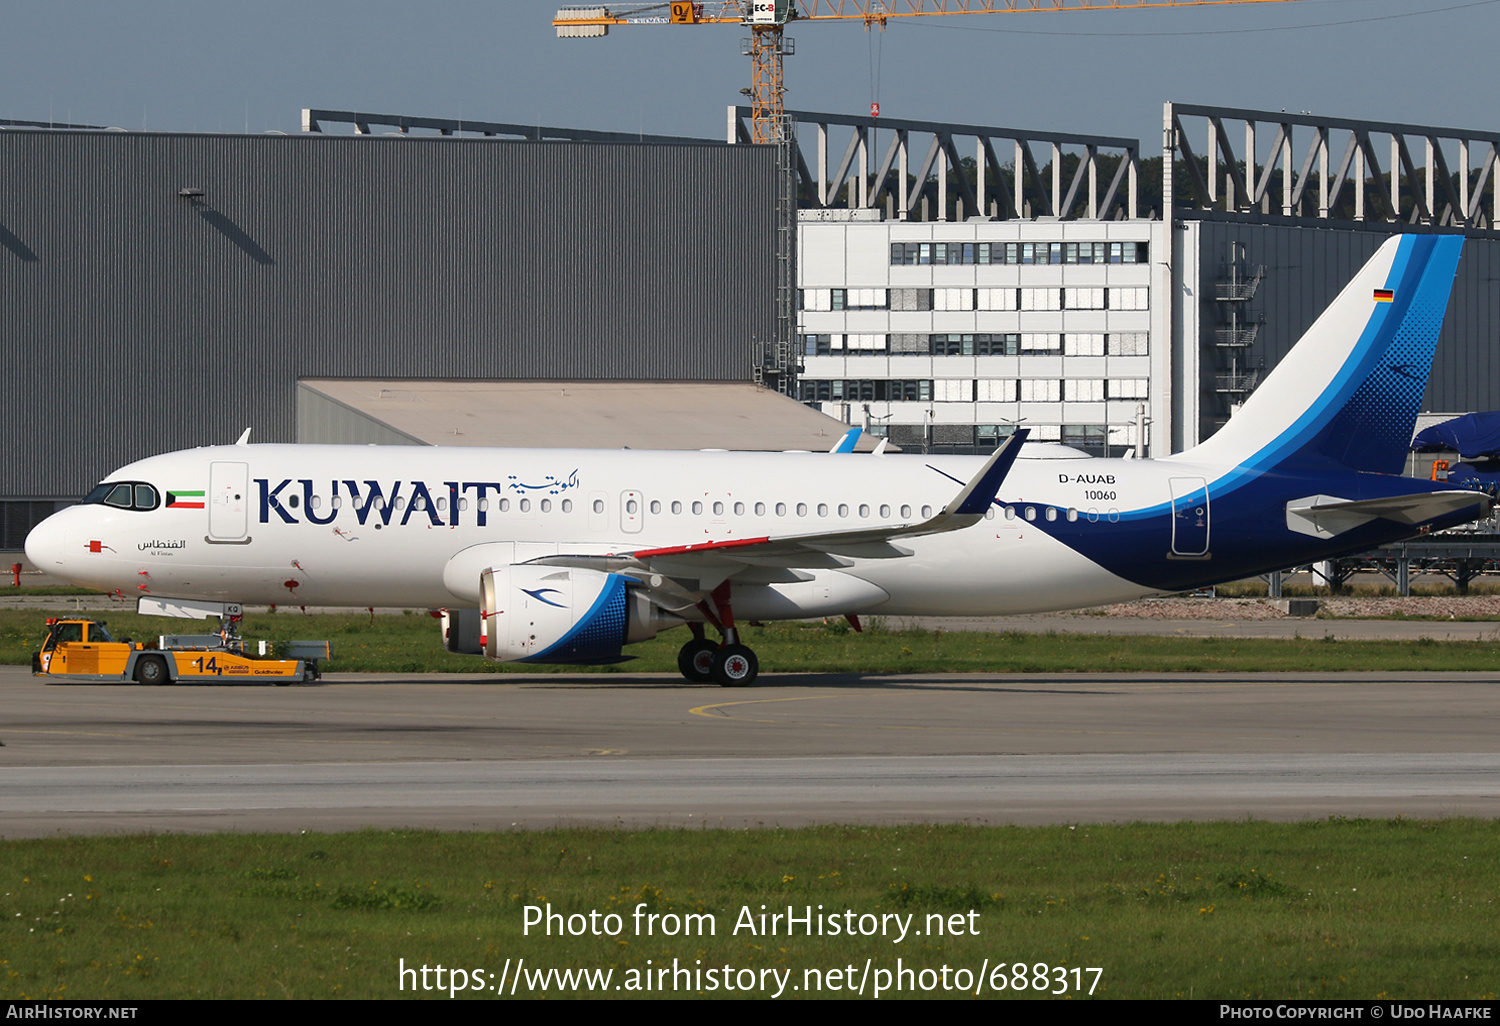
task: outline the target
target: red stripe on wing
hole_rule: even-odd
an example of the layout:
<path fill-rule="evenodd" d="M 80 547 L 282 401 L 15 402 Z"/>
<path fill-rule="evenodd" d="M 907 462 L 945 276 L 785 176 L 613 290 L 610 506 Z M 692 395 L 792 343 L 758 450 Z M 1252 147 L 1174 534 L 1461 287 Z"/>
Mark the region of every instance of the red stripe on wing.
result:
<path fill-rule="evenodd" d="M 642 558 L 693 553 L 763 544 L 770 541 L 769 535 L 763 537 L 694 544 L 636 551 L 632 554 L 637 558 Z"/>

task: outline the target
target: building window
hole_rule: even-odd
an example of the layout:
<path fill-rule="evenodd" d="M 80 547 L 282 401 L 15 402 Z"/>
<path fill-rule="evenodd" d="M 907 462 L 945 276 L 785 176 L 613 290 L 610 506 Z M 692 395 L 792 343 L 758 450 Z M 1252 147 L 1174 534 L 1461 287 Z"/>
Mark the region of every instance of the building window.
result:
<path fill-rule="evenodd" d="M 939 402 L 972 402 L 974 393 L 973 381 L 968 379 L 938 379 L 933 382 L 933 400 Z"/>
<path fill-rule="evenodd" d="M 1019 337 L 1019 349 L 1020 355 L 1060 355 L 1062 351 L 1061 335 L 1054 333 L 1021 333 Z"/>
<path fill-rule="evenodd" d="M 960 334 L 939 334 L 927 336 L 928 342 L 927 352 L 933 355 L 959 355 L 964 356 L 1017 355 L 1020 348 L 1020 335 L 1016 333 L 964 333 Z"/>
<path fill-rule="evenodd" d="M 865 352 L 881 352 L 887 350 L 887 336 L 882 334 L 820 334 L 820 335 L 801 335 L 804 355 L 837 355 L 848 351 Z"/>
<path fill-rule="evenodd" d="M 1057 379 L 1023 379 L 1019 382 L 1020 402 L 1043 403 L 1056 403 L 1061 401 L 1061 381 Z"/>
<path fill-rule="evenodd" d="M 1062 290 L 1054 288 L 1021 288 L 1020 293 L 1020 309 L 1024 311 L 1053 311 L 1062 309 L 1061 300 Z"/>
<path fill-rule="evenodd" d="M 1112 333 L 1107 336 L 1106 351 L 1108 356 L 1148 356 L 1148 333 L 1142 332 L 1133 333 Z"/>
<path fill-rule="evenodd" d="M 1106 290 L 1102 288 L 1063 288 L 1062 306 L 1070 310 L 1100 310 L 1105 309 L 1105 296 Z"/>
<path fill-rule="evenodd" d="M 1131 400 L 1144 400 L 1148 398 L 1149 380 L 1144 378 L 1136 379 L 1110 379 L 1107 384 L 1107 395 L 1108 399 Z"/>
<path fill-rule="evenodd" d="M 1065 242 L 1020 243 L 978 242 L 952 243 L 938 242 L 905 242 L 891 244 L 891 266 L 1022 264 L 1132 264 L 1148 262 L 1148 244 L 1141 242 Z"/>
<path fill-rule="evenodd" d="M 1071 333 L 1063 335 L 1063 353 L 1067 356 L 1105 356 L 1105 335 L 1098 333 Z"/>
<path fill-rule="evenodd" d="M 1018 401 L 1018 382 L 1012 379 L 981 379 L 976 382 L 976 398 L 978 402 L 993 402 L 1012 403 Z"/>
<path fill-rule="evenodd" d="M 933 309 L 933 290 L 916 288 L 889 289 L 889 309 L 896 311 L 925 311 Z"/>
<path fill-rule="evenodd" d="M 1104 455 L 1107 449 L 1107 426 L 1100 424 L 1086 424 L 1082 425 L 1062 425 L 1061 432 L 1062 444 L 1088 451 L 1098 455 Z"/>
<path fill-rule="evenodd" d="M 933 299 L 932 308 L 936 311 L 970 311 L 974 309 L 974 289 L 946 288 L 933 289 Z"/>
<path fill-rule="evenodd" d="M 932 380 L 840 379 L 825 380 L 804 378 L 799 381 L 799 398 L 805 402 L 849 401 L 930 401 L 932 397 Z"/>
<path fill-rule="evenodd" d="M 1091 402 L 1102 402 L 1105 398 L 1105 382 L 1101 379 L 1086 379 L 1070 378 L 1063 380 L 1063 401 L 1072 403 Z"/>

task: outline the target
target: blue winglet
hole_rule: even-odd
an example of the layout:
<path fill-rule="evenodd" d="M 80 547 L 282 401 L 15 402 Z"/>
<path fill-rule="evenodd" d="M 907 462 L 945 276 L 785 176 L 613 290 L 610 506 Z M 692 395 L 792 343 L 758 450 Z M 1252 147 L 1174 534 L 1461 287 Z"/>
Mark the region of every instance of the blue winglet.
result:
<path fill-rule="evenodd" d="M 862 434 L 863 429 L 859 427 L 853 427 L 845 433 L 836 445 L 828 451 L 832 453 L 853 453 L 857 443 Z"/>
<path fill-rule="evenodd" d="M 1019 427 L 991 456 L 978 475 L 959 493 L 949 511 L 953 515 L 983 515 L 995 500 L 998 490 L 1017 459 L 1021 448 L 1029 436 L 1029 429 Z"/>

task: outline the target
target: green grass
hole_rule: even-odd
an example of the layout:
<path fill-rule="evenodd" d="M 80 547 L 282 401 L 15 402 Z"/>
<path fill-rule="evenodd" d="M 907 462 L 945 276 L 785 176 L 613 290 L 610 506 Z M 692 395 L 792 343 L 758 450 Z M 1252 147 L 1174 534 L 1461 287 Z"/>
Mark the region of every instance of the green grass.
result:
<path fill-rule="evenodd" d="M 757 651 L 763 673 L 1124 672 L 1280 672 L 1493 670 L 1500 665 L 1500 624 L 1494 641 L 1439 642 L 1427 637 L 1406 641 L 1336 641 L 1314 622 L 1305 626 L 1308 638 L 1267 639 L 1002 633 L 883 629 L 878 619 L 859 635 L 842 623 L 779 623 L 743 628 L 743 640 Z M 441 650 L 437 622 L 424 613 L 380 616 L 282 613 L 247 616 L 242 633 L 251 640 L 328 639 L 332 644 L 331 671 L 469 673 L 676 672 L 676 652 L 689 635 L 679 629 L 625 650 L 634 660 L 603 667 L 500 666 L 477 657 L 451 655 Z M 43 613 L 0 610 L 0 663 L 27 664 L 44 637 Z M 153 641 L 159 634 L 209 631 L 209 624 L 141 617 L 122 611 L 101 615 L 115 636 Z"/>
<path fill-rule="evenodd" d="M 862 967 L 978 971 L 985 962 L 1104 969 L 1096 998 L 1494 998 L 1500 861 L 1492 821 L 1331 820 L 1287 824 L 1250 822 L 974 828 L 961 826 L 827 827 L 792 830 L 556 830 L 499 834 L 366 831 L 346 834 L 102 837 L 0 842 L 0 998 L 68 998 L 397 997 L 399 963 L 500 973 L 508 958 L 534 969 L 612 969 L 619 984 L 627 972 L 680 963 L 787 972 L 801 985 L 805 970 Z M 965 927 L 963 936 L 853 937 L 734 934 L 743 909 L 756 914 L 774 911 L 912 915 L 917 930 L 933 915 Z M 621 915 L 618 936 L 522 935 L 526 906 L 563 914 Z M 637 935 L 631 913 L 643 904 L 645 913 L 713 915 L 714 936 Z"/>

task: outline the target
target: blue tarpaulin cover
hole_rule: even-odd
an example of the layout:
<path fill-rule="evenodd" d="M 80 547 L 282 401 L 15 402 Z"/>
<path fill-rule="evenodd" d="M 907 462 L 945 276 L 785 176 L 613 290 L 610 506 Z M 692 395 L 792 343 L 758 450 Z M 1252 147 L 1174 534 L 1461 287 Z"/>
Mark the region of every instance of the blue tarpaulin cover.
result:
<path fill-rule="evenodd" d="M 1470 414 L 1429 427 L 1418 433 L 1410 446 L 1415 452 L 1457 451 L 1466 459 L 1500 458 L 1500 412 L 1481 412 Z"/>

